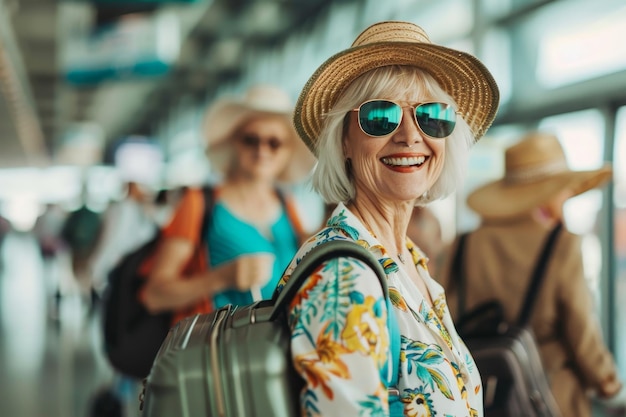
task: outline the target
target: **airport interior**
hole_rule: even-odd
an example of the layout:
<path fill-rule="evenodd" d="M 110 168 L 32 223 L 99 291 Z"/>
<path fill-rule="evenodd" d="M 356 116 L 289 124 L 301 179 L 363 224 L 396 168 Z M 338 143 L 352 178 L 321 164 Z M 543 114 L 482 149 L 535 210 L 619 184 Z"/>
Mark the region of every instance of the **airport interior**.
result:
<path fill-rule="evenodd" d="M 281 85 L 294 101 L 315 69 L 330 56 L 348 47 L 363 29 L 380 20 L 410 21 L 424 28 L 433 42 L 473 54 L 489 68 L 500 90 L 500 105 L 495 121 L 485 136 L 472 148 L 464 186 L 449 197 L 430 204 L 441 227 L 441 242 L 450 244 L 460 232 L 475 229 L 481 220 L 464 202 L 472 190 L 504 175 L 504 151 L 524 133 L 538 128 L 557 135 L 572 170 L 596 169 L 608 163 L 613 165 L 613 177 L 607 186 L 571 198 L 565 205 L 566 228 L 582 237 L 585 277 L 593 296 L 604 339 L 617 364 L 622 381 L 626 379 L 626 4 L 623 0 L 203 0 L 0 0 L 0 228 L 2 234 L 0 284 L 0 415 L 20 417 L 91 417 L 96 399 L 117 377 L 103 352 L 101 311 L 95 293 L 87 303 L 68 252 L 61 247 L 53 256 L 43 257 L 36 224 L 47 209 L 55 208 L 65 215 L 85 203 L 99 214 L 125 194 L 124 182 L 131 179 L 154 191 L 164 191 L 170 203 L 158 212 L 164 222 L 181 189 L 217 179 L 206 156 L 202 132 L 203 112 L 218 98 L 242 93 L 254 83 Z M 312 233 L 324 216 L 323 202 L 304 180 L 291 186 L 306 229 Z M 594 416 L 626 416 L 626 394 L 610 403 L 592 399 Z M 135 387 L 130 386 L 123 406 L 126 417 L 140 416 Z"/>

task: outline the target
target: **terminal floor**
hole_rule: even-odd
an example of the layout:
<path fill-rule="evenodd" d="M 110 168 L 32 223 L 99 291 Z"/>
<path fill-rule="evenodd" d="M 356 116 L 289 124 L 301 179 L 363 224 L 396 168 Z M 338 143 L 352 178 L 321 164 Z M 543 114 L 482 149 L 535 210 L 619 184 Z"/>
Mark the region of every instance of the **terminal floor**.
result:
<path fill-rule="evenodd" d="M 111 386 L 114 375 L 102 352 L 100 309 L 90 310 L 88 304 L 83 301 L 72 277 L 67 256 L 61 256 L 53 263 L 43 263 L 34 240 L 30 234 L 12 233 L 5 238 L 0 254 L 0 416 L 13 417 L 90 417 L 91 407 L 97 394 Z M 139 415 L 134 391 L 126 402 L 126 417 L 133 417 Z M 59 308 L 55 309 L 54 294 L 57 283 L 61 283 L 63 294 Z"/>

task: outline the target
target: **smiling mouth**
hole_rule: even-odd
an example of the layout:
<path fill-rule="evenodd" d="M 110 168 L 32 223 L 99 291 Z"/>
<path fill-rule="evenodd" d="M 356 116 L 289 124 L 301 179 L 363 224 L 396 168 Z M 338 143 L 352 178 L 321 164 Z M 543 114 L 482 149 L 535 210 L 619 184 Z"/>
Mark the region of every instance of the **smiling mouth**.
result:
<path fill-rule="evenodd" d="M 385 165 L 395 167 L 419 167 L 427 160 L 427 156 L 421 156 L 417 157 L 385 157 L 380 159 Z"/>

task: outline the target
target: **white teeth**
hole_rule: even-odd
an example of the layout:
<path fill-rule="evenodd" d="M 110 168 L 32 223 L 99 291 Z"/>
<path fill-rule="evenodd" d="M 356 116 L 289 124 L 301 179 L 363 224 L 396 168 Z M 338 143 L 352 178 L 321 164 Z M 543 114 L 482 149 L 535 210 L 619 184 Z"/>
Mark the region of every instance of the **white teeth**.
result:
<path fill-rule="evenodd" d="M 394 166 L 412 166 L 419 165 L 423 164 L 426 159 L 426 156 L 420 156 L 418 157 L 404 157 L 398 158 L 388 157 L 382 158 L 382 162 L 387 165 Z"/>

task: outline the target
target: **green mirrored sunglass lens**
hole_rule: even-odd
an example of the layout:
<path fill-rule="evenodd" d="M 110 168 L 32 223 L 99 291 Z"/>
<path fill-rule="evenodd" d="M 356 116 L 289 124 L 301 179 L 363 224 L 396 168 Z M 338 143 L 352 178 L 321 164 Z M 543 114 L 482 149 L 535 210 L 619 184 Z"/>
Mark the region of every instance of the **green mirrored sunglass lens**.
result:
<path fill-rule="evenodd" d="M 387 101 L 381 100 L 366 103 L 361 106 L 359 120 L 361 127 L 366 133 L 375 136 L 384 136 L 394 131 L 399 124 L 402 116 L 402 110 L 397 104 Z"/>
<path fill-rule="evenodd" d="M 432 137 L 439 138 L 444 138 L 448 136 L 453 132 L 456 122 L 456 112 L 452 107 L 441 103 L 430 103 L 421 105 L 416 108 L 416 118 L 420 127 L 424 133 Z"/>

